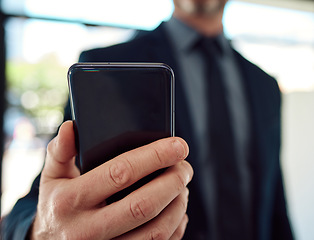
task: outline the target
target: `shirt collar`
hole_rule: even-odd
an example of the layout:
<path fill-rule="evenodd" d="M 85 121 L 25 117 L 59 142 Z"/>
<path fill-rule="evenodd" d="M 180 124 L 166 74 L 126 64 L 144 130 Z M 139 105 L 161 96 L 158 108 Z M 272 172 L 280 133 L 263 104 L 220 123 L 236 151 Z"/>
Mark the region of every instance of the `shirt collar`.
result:
<path fill-rule="evenodd" d="M 175 48 L 176 48 L 180 51 L 189 51 L 192 49 L 202 36 L 200 33 L 195 30 L 174 17 L 172 17 L 165 25 L 172 41 L 173 42 L 175 43 Z M 220 45 L 222 52 L 225 53 L 229 52 L 230 48 L 230 44 L 223 33 L 222 33 L 216 37 L 219 45 Z"/>
<path fill-rule="evenodd" d="M 200 34 L 196 31 L 179 20 L 173 17 L 167 22 L 166 23 L 166 27 L 169 33 L 171 40 L 175 43 L 175 47 L 179 50 L 187 51 L 191 49 L 198 40 L 200 36 Z"/>

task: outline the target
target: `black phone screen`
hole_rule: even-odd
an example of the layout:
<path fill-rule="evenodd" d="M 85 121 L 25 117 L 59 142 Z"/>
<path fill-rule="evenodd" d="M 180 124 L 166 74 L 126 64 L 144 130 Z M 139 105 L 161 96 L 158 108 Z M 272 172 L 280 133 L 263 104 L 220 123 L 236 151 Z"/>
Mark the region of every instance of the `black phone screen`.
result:
<path fill-rule="evenodd" d="M 69 70 L 68 77 L 71 103 L 76 139 L 76 143 L 80 165 L 82 174 L 109 160 L 122 153 L 154 141 L 158 139 L 174 135 L 174 77 L 171 68 L 164 64 L 116 63 L 81 63 L 73 65 Z"/>

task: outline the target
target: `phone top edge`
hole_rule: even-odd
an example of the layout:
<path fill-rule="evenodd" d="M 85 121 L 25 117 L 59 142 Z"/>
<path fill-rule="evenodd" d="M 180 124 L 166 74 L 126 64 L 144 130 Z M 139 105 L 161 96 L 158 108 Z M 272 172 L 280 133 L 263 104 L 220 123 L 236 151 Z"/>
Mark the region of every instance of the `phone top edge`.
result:
<path fill-rule="evenodd" d="M 67 75 L 68 81 L 70 80 L 70 76 L 73 70 L 78 69 L 82 69 L 86 70 L 99 67 L 100 68 L 115 68 L 124 67 L 128 68 L 128 67 L 132 68 L 136 67 L 141 68 L 154 68 L 156 67 L 165 69 L 170 72 L 173 82 L 175 78 L 173 69 L 168 65 L 164 63 L 158 63 L 138 62 L 83 62 L 81 63 L 80 62 L 73 64 L 68 70 Z"/>
<path fill-rule="evenodd" d="M 86 68 L 105 67 L 148 67 L 146 68 L 153 67 L 159 67 L 164 68 L 168 70 L 173 74 L 173 72 L 172 68 L 168 65 L 164 63 L 160 63 L 138 62 L 83 62 L 81 63 L 79 62 L 74 64 L 69 68 L 68 73 L 70 73 L 73 69 L 78 68 Z"/>

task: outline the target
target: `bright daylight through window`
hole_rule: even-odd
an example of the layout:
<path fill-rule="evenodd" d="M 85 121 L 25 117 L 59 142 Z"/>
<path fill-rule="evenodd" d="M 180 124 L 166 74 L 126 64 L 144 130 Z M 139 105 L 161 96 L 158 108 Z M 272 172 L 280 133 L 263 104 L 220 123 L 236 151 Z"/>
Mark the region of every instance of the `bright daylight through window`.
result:
<path fill-rule="evenodd" d="M 2 0 L 1 9 L 7 16 L 5 23 L 7 89 L 6 93 L 7 109 L 4 116 L 5 148 L 2 164 L 2 216 L 9 212 L 16 200 L 28 192 L 32 182 L 42 168 L 46 145 L 57 129 L 63 118 L 63 109 L 68 97 L 66 73 L 69 67 L 77 61 L 81 51 L 96 47 L 102 47 L 125 41 L 133 37 L 135 29 L 151 30 L 158 26 L 161 21 L 169 19 L 173 10 L 172 0 L 110 0 L 104 1 L 90 0 L 86 7 L 86 1 L 68 0 L 45 1 L 39 0 Z M 305 11 L 249 3 L 250 1 L 230 0 L 227 6 L 224 21 L 225 33 L 237 50 L 254 63 L 276 78 L 282 91 L 283 98 L 282 109 L 283 135 L 281 164 L 283 169 L 291 220 L 297 237 L 302 240 L 309 240 L 314 234 L 312 226 L 314 219 L 314 192 L 304 188 L 314 181 L 312 171 L 314 167 L 313 159 L 314 113 L 313 108 L 314 94 L 314 7 Z M 123 11 L 119 6 L 124 5 Z"/>

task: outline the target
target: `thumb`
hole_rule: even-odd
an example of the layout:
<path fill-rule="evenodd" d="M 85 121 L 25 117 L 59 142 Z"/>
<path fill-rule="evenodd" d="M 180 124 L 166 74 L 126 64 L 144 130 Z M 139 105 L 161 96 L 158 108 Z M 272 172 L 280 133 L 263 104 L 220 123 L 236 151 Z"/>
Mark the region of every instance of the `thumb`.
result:
<path fill-rule="evenodd" d="M 63 123 L 60 128 L 58 134 L 55 138 L 51 140 L 47 147 L 47 152 L 45 164 L 44 168 L 42 172 L 42 181 L 49 180 L 60 178 L 73 178 L 79 176 L 79 171 L 75 164 L 75 157 L 77 153 L 75 145 L 75 138 L 73 128 L 73 121 L 68 121 Z"/>

